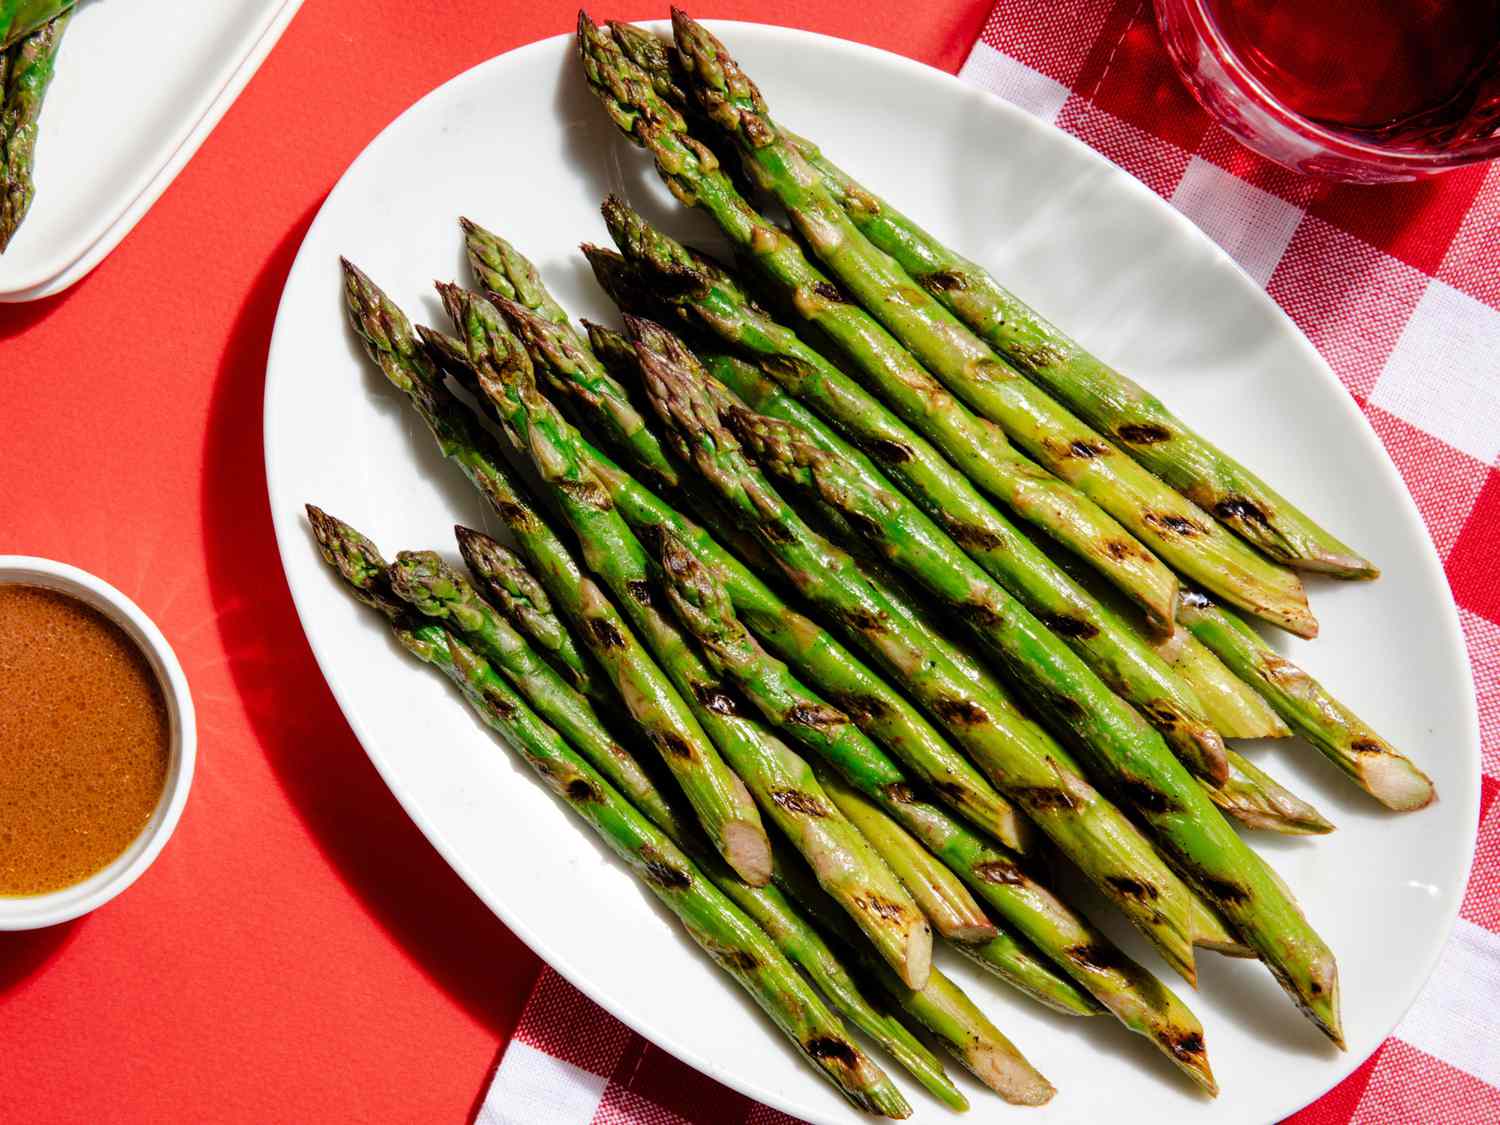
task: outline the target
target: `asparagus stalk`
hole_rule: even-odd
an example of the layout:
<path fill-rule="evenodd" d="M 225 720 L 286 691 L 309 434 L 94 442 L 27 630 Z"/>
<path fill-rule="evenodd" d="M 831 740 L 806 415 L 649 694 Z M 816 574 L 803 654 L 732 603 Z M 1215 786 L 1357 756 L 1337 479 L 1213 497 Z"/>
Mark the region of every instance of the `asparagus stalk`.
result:
<path fill-rule="evenodd" d="M 845 920 L 793 865 L 787 864 L 784 873 L 789 893 L 875 977 L 892 999 L 939 1040 L 974 1075 L 1012 1104 L 1043 1105 L 1055 1091 L 956 984 L 934 967 L 925 988 L 916 991 L 907 987 L 882 963 L 861 946 Z"/>
<path fill-rule="evenodd" d="M 1246 827 L 1291 835 L 1322 835 L 1333 831 L 1335 827 L 1312 806 L 1289 791 L 1268 774 L 1232 749 L 1229 753 L 1230 776 L 1220 788 L 1208 790 L 1210 797 L 1225 814 Z"/>
<path fill-rule="evenodd" d="M 736 611 L 766 647 L 793 668 L 932 789 L 947 804 L 1006 847 L 1025 852 L 1030 847 L 1029 825 L 971 764 L 897 690 L 863 664 L 830 633 L 792 608 L 739 560 L 705 532 L 585 442 L 578 449 L 596 478 L 609 490 L 612 503 L 641 540 L 655 542 L 664 529 L 679 537 L 727 590 Z M 607 351 L 620 345 L 605 330 L 592 325 L 590 335 Z M 729 534 L 717 517 L 715 533 L 727 543 Z M 630 362 L 638 369 L 634 348 L 628 343 Z M 701 514 L 715 519 L 714 509 L 704 508 Z"/>
<path fill-rule="evenodd" d="M 57 51 L 72 14 L 68 4 L 22 4 L 18 12 L 12 5 L 0 4 L 0 35 L 4 31 L 9 14 L 12 27 L 27 27 L 12 47 L 6 49 L 0 69 L 0 253 L 4 252 L 29 209 L 35 192 L 32 174 L 41 108 L 54 73 Z M 28 15 L 27 10 L 54 12 L 42 23 L 31 23 L 35 15 Z"/>
<path fill-rule="evenodd" d="M 523 635 L 571 686 L 594 703 L 613 702 L 612 689 L 596 674 L 595 667 L 577 646 L 570 632 L 554 610 L 542 586 L 513 552 L 490 540 L 489 566 L 483 579 L 476 575 L 485 596 L 517 632 Z"/>
<path fill-rule="evenodd" d="M 526 347 L 508 333 L 491 305 L 449 287 L 444 290 L 445 301 L 454 302 L 475 374 L 517 448 L 526 454 L 578 537 L 587 565 L 618 597 L 697 718 L 754 795 L 764 814 L 779 826 L 809 860 L 823 887 L 851 916 L 883 956 L 910 985 L 921 987 L 930 966 L 931 931 L 916 903 L 862 835 L 828 800 L 806 762 L 766 729 L 740 712 L 740 702 L 722 687 L 671 622 L 655 606 L 645 551 L 610 503 L 607 492 L 580 458 L 578 434 L 538 391 Z M 531 346 L 540 317 L 503 298 L 495 303 Z"/>
<path fill-rule="evenodd" d="M 591 353 L 585 340 L 572 328 L 568 316 L 544 286 L 534 265 L 504 239 L 464 217 L 461 221 L 470 268 L 484 288 L 502 298 L 516 302 L 560 329 L 551 339 L 566 361 L 548 367 L 549 388 L 571 399 L 580 399 L 591 407 L 606 439 L 615 447 L 625 451 L 648 470 L 653 480 L 670 488 L 678 483 L 677 473 L 626 392 Z"/>
<path fill-rule="evenodd" d="M 714 857 L 699 854 L 687 829 L 648 780 L 625 791 L 633 805 L 692 856 L 716 886 L 763 928 L 786 957 L 803 970 L 837 1011 L 883 1047 L 931 1092 L 949 1105 L 960 1110 L 968 1106 L 934 1057 L 895 1019 L 874 1009 L 816 932 L 796 912 L 776 886 L 750 887 Z M 387 572 L 394 593 L 402 594 L 402 584 L 416 599 L 405 599 L 420 610 L 442 619 L 482 656 L 495 647 L 496 625 L 458 577 L 447 572 L 431 553 L 403 554 Z M 583 704 L 581 710 L 565 692 L 558 692 L 540 676 L 509 676 L 515 646 L 507 640 L 493 664 L 504 671 L 532 707 L 614 784 L 614 772 L 637 775 L 641 769 Z M 465 553 L 486 564 L 503 560 L 513 580 L 540 592 L 540 584 L 513 555 L 481 533 L 460 528 Z"/>
<path fill-rule="evenodd" d="M 1022 865 L 955 826 L 940 831 L 934 818 L 914 819 L 916 835 L 980 897 L 1129 1028 L 1147 1037 L 1206 1090 L 1216 1090 L 1203 1048 L 1202 1029 L 1196 1019 L 1168 989 L 1119 951 L 1105 936 L 1032 879 Z M 738 612 L 747 613 L 735 596 L 744 570 L 699 529 L 659 504 L 654 508 L 641 507 L 638 525 L 642 538 L 672 536 L 687 545 L 717 583 L 721 582 Z M 1004 934 L 988 943 L 962 948 L 986 969 L 1045 1004 L 1072 1014 L 1086 1014 L 1087 1008 L 1061 995 L 1050 978 L 1037 972 L 1028 958 L 1018 956 L 1015 940 Z M 1215 915 L 1185 887 L 1179 887 L 1192 901 L 1194 943 L 1225 952 L 1241 952 Z M 623 363 L 622 337 L 598 326 L 590 326 L 594 350 L 608 362 Z M 950 645 L 949 654 L 968 681 L 991 691 L 997 686 L 987 670 Z M 920 631 L 932 627 L 914 614 L 910 603 L 895 601 L 895 590 L 873 579 L 907 629 Z M 643 489 L 612 491 L 622 513 L 630 514 Z M 629 357 L 640 375 L 633 348 Z M 1008 713 L 1024 723 L 1012 707 Z M 1002 695 L 996 703 L 1009 707 Z"/>
<path fill-rule="evenodd" d="M 926 528 L 958 565 L 1000 595 L 1011 594 L 1076 653 L 1110 687 L 1137 707 L 1196 771 L 1217 784 L 1227 775 L 1222 738 L 1210 726 L 1199 702 L 1141 636 L 1070 577 L 984 500 L 966 479 L 823 358 L 751 304 L 733 280 L 711 264 L 652 229 L 615 199 L 604 206 L 611 231 L 633 261 L 650 262 L 652 288 L 669 284 L 686 295 L 672 299 L 700 311 L 695 320 L 727 340 L 776 341 L 778 379 L 804 382 L 784 372 L 805 367 L 822 386 L 844 384 L 831 395 L 844 406 L 835 414 L 878 419 L 874 426 L 845 426 L 857 435 L 859 450 L 791 396 L 777 382 L 743 366 L 728 365 L 729 388 L 761 412 L 799 423 L 816 446 L 836 452 L 849 469 L 884 491 L 891 491 L 885 469 L 910 500 L 904 504 L 910 517 Z M 879 468 L 863 450 L 888 451 Z"/>
<path fill-rule="evenodd" d="M 744 457 L 699 386 L 701 368 L 681 344 L 660 326 L 628 318 L 653 406 L 702 477 L 758 536 L 796 588 L 895 676 L 964 744 L 1003 792 L 1021 805 L 1188 978 L 1193 972 L 1186 892 L 1124 818 L 1078 774 L 1064 751 L 1042 730 L 1025 722 L 1003 697 L 977 689 L 956 670 L 938 638 L 901 629 L 890 604 L 854 567 L 850 558 L 815 534 Z"/>
<path fill-rule="evenodd" d="M 812 249 L 841 284 L 964 401 L 997 424 L 1039 463 L 1083 491 L 1177 570 L 1223 598 L 1301 636 L 1314 636 L 1317 628 L 1296 573 L 1271 562 L 1228 533 L 1207 514 L 1118 451 L 1113 445 L 1025 380 L 858 232 L 805 159 L 774 129 L 761 96 L 717 40 L 678 9 L 673 18 L 678 49 L 693 92 L 715 123 L 735 138 L 756 185 L 776 196 Z"/>
<path fill-rule="evenodd" d="M 1292 567 L 1352 579 L 1374 579 L 1379 570 L 1323 528 L 1239 462 L 1187 426 L 1148 390 L 1091 354 L 998 283 L 985 269 L 950 249 L 828 160 L 810 141 L 784 133 L 820 177 L 825 188 L 864 236 L 1035 384 L 1110 438 L 1136 461 L 1274 559 Z"/>
<path fill-rule="evenodd" d="M 415 623 L 383 581 L 387 570 L 372 544 L 357 532 L 310 505 L 307 509 L 325 559 L 341 573 L 357 598 L 386 615 L 399 642 L 417 658 L 441 670 L 458 687 L 475 713 L 528 763 L 551 791 L 596 831 L 643 885 L 677 916 L 695 942 L 751 996 L 803 1055 L 858 1108 L 896 1118 L 909 1116 L 911 1107 L 878 1066 L 849 1038 L 840 1022 L 762 931 L 706 878 L 669 837 L 639 812 L 551 728 L 478 652 L 439 625 Z"/>
<path fill-rule="evenodd" d="M 685 830 L 649 777 L 601 723 L 586 699 L 567 685 L 552 667 L 540 659 L 525 639 L 476 593 L 473 587 L 432 551 L 401 552 L 389 570 L 389 585 L 396 595 L 423 615 L 449 622 L 465 641 L 525 695 L 530 704 L 657 826 L 680 840 Z"/>
<path fill-rule="evenodd" d="M 1184 624 L 1242 679 L 1251 684 L 1282 718 L 1361 788 L 1392 810 L 1407 811 L 1425 807 L 1436 798 L 1435 789 L 1426 774 L 1299 667 L 1278 654 L 1245 623 L 1197 592 L 1190 592 L 1183 598 Z"/>
<path fill-rule="evenodd" d="M 1282 738 L 1291 736 L 1290 728 L 1252 687 L 1239 678 L 1185 627 L 1179 626 L 1180 634 L 1168 661 L 1182 680 L 1190 685 L 1201 702 L 1213 725 L 1224 737 L 1242 739 Z"/>
<path fill-rule="evenodd" d="M 773 474 L 805 483 L 856 521 L 865 533 L 879 537 L 898 563 L 911 569 L 1005 661 L 1010 672 L 1030 688 L 1030 697 L 1070 733 L 1113 793 L 1148 825 L 1172 861 L 1258 954 L 1319 1027 L 1340 1043 L 1334 958 L 1273 875 L 1216 811 L 1213 801 L 1145 723 L 1100 684 L 1088 684 L 1089 674 L 1065 649 L 1050 653 L 1013 607 L 987 605 L 975 597 L 973 582 L 960 575 L 937 576 L 939 563 L 920 527 L 900 524 L 893 495 L 869 489 L 833 457 L 800 441 L 792 426 L 733 407 L 728 416 L 733 430 Z"/>
<path fill-rule="evenodd" d="M 876 805 L 827 768 L 817 769 L 821 783 L 836 807 L 853 823 L 892 868 L 942 937 L 954 942 L 982 942 L 994 938 L 998 932 L 960 880 L 904 829 Z M 1056 986 L 1070 995 L 1078 995 L 1072 984 L 1046 969 Z"/>
<path fill-rule="evenodd" d="M 672 107 L 656 98 L 643 75 L 585 20 L 579 34 L 587 74 L 618 125 L 657 157 L 658 167 L 679 196 L 708 210 L 735 244 L 750 255 L 793 313 L 828 334 L 903 419 L 933 443 L 919 442 L 852 381 L 835 375 L 832 387 L 822 388 L 825 372 L 800 353 L 794 336 L 782 330 L 765 335 L 739 309 L 729 324 L 716 323 L 714 303 L 696 310 L 716 333 L 733 333 L 736 346 L 760 351 L 773 378 L 807 386 L 807 390 L 789 387 L 800 396 L 817 391 L 821 401 L 807 400 L 867 448 L 911 457 L 913 471 L 950 479 L 959 475 L 931 448 L 935 445 L 981 488 L 1102 571 L 1164 629 L 1173 617 L 1177 583 L 1170 571 L 1095 503 L 1043 470 L 1011 446 L 1002 429 L 972 413 L 927 372 L 875 319 L 844 299 L 830 280 L 806 259 L 797 243 L 753 210 L 710 159 L 705 159 Z M 1005 527 L 985 528 L 982 521 L 974 530 L 980 541 L 1011 539 Z M 689 273 L 674 284 L 691 295 L 701 283 Z M 679 263 L 667 261 L 658 267 L 674 276 Z M 609 265 L 595 258 L 596 274 Z"/>
<path fill-rule="evenodd" d="M 770 847 L 754 803 L 741 781 L 730 771 L 676 689 L 644 649 L 606 594 L 581 571 L 568 549 L 532 507 L 504 468 L 494 444 L 446 388 L 401 310 L 362 272 L 345 260 L 343 267 L 346 304 L 350 321 L 373 362 L 422 417 L 444 455 L 455 462 L 506 523 L 557 607 L 571 620 L 617 688 L 631 716 L 641 726 L 681 786 L 714 847 L 744 880 L 761 886 L 770 878 Z"/>
<path fill-rule="evenodd" d="M 872 528 L 888 556 L 920 579 L 953 611 L 967 620 L 1008 664 L 1017 680 L 1032 683 L 1034 698 L 1045 701 L 1049 693 L 1034 681 L 1038 675 L 1071 682 L 1065 697 L 1084 709 L 1062 708 L 1055 715 L 1088 745 L 1098 740 L 1108 754 L 1124 740 L 1141 744 L 1150 738 L 1135 716 L 1078 665 L 1070 665 L 1046 633 L 1033 627 L 1028 631 L 1013 611 L 991 602 L 982 620 L 974 607 L 984 605 L 980 575 L 965 567 L 957 547 L 940 551 L 941 533 L 857 463 L 860 454 L 825 433 L 815 437 L 795 424 L 732 407 L 726 413 L 730 425 L 771 474 L 808 488 L 832 507 L 840 507 L 851 525 Z M 1251 827 L 1300 834 L 1332 830 L 1316 811 L 1234 752 L 1222 750 L 1216 777 L 1201 784 L 1220 810 Z M 1176 741 L 1172 745 L 1187 766 L 1204 775 L 1203 763 L 1184 754 Z M 946 585 L 934 575 L 950 567 Z M 782 418 L 802 420 L 796 412 L 783 412 Z M 1146 706 L 1138 702 L 1142 714 L 1151 714 Z M 733 375 L 734 365 L 719 365 Z M 1043 667 L 1050 651 L 1051 667 Z"/>
<path fill-rule="evenodd" d="M 917 796 L 905 774 L 839 710 L 802 685 L 784 664 L 761 649 L 735 615 L 727 593 L 673 532 L 662 531 L 655 549 L 668 605 L 713 672 L 734 684 L 770 725 L 837 768 L 860 790 L 918 833 L 924 823 L 933 822 L 949 831 L 966 832 L 938 809 Z M 956 877 L 926 856 L 930 864 L 909 855 L 908 843 L 920 850 L 901 827 L 865 814 L 866 803 L 844 796 L 848 786 L 820 773 L 820 781 L 832 801 L 881 853 L 943 937 L 974 942 L 994 937 L 995 929 Z"/>
<path fill-rule="evenodd" d="M 0 50 L 8 49 L 23 38 L 30 35 L 69 11 L 77 0 L 4 0 L 0 5 Z"/>

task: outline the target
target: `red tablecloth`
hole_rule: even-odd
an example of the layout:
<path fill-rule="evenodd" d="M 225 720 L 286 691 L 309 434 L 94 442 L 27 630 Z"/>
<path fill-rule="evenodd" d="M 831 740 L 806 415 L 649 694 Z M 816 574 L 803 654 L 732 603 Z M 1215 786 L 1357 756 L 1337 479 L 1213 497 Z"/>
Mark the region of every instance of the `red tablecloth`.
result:
<path fill-rule="evenodd" d="M 343 167 L 389 119 L 432 86 L 496 52 L 572 28 L 573 7 L 436 2 L 419 7 L 394 0 L 309 0 L 279 47 L 176 184 L 98 272 L 61 298 L 0 311 L 0 551 L 59 557 L 97 572 L 135 597 L 175 644 L 197 695 L 202 749 L 193 798 L 167 852 L 130 893 L 86 920 L 35 935 L 0 935 L 0 1120 L 9 1121 L 462 1120 L 472 1115 L 538 971 L 538 962 L 452 876 L 382 787 L 323 686 L 291 608 L 272 541 L 261 458 L 260 405 L 266 346 L 283 279 L 309 221 Z M 1085 59 L 1101 28 L 1078 29 L 1079 59 L 1047 59 L 1027 21 L 1046 20 L 1045 0 L 1020 0 L 1014 37 L 991 44 L 1029 68 L 996 72 L 1004 92 L 1025 102 L 1077 89 L 1078 68 L 1095 67 L 1091 97 L 1110 111 L 1110 130 L 1089 140 L 1139 175 L 1149 167 L 1137 118 L 1153 117 L 1159 137 L 1284 197 L 1280 173 L 1237 167 L 1234 152 L 1202 151 L 1204 122 L 1177 87 L 1156 80 L 1144 2 L 1088 5 L 1119 25 L 1108 60 Z M 919 9 L 892 0 L 769 2 L 697 5 L 695 15 L 761 19 L 861 39 L 956 71 L 990 15 L 988 0 L 938 0 Z M 1475 533 L 1463 517 L 1500 508 L 1496 474 L 1479 462 L 1452 496 L 1453 473 L 1423 472 L 1443 451 L 1397 433 L 1394 447 L 1448 563 L 1494 557 L 1499 516 Z M 1317 342 L 1343 372 L 1377 372 L 1401 323 L 1373 315 L 1361 330 Z M 1335 217 L 1340 228 L 1400 211 L 1403 193 L 1477 193 L 1485 174 L 1475 169 L 1426 186 L 1376 193 L 1380 205 Z M 1417 222 L 1381 249 L 1409 265 L 1451 234 Z M 1470 580 L 1465 627 L 1492 631 L 1497 583 Z M 1331 1098 L 1353 1111 L 1377 1070 L 1368 1065 Z M 1491 763 L 1500 708 L 1489 667 L 1484 698 Z M 646 19 L 663 10 L 639 5 L 594 14 Z"/>

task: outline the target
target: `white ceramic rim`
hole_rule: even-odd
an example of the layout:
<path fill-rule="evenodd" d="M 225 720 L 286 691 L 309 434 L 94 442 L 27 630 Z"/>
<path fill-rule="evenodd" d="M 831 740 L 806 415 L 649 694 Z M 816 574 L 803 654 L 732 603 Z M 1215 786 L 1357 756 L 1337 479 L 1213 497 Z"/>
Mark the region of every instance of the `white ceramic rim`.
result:
<path fill-rule="evenodd" d="M 153 863 L 173 833 L 188 798 L 196 762 L 197 734 L 194 705 L 187 680 L 177 657 L 158 627 L 134 602 L 111 584 L 73 565 L 38 557 L 0 554 L 0 585 L 23 584 L 52 589 L 72 596 L 101 612 L 122 628 L 141 649 L 161 685 L 168 714 L 170 735 L 168 773 L 163 793 L 150 820 L 128 847 L 111 863 L 82 882 L 47 894 L 31 896 L 0 896 L 0 932 L 37 929 L 71 920 L 97 909 L 124 891 Z"/>
<path fill-rule="evenodd" d="M 99 265 L 142 219 L 196 153 L 254 75 L 302 5 L 303 0 L 285 0 L 282 6 L 274 11 L 232 74 L 185 132 L 164 163 L 142 183 L 139 190 L 122 209 L 96 225 L 78 244 L 72 257 L 58 256 L 63 260 L 22 279 L 0 293 L 0 303 L 20 303 L 52 296 L 72 286 Z"/>
<path fill-rule="evenodd" d="M 447 863 L 516 936 L 574 987 L 643 1038 L 706 1075 L 751 1098 L 795 1116 L 803 1109 L 787 1095 L 722 1066 L 687 1042 L 662 1043 L 652 1035 L 646 1014 L 616 1006 L 587 969 L 550 949 L 524 915 L 492 901 L 480 891 L 481 882 L 442 830 L 391 777 L 368 726 L 360 717 L 351 688 L 314 630 L 306 628 L 309 614 L 287 561 L 290 552 L 312 550 L 301 508 L 283 510 L 277 503 L 283 470 L 270 435 L 277 395 L 270 374 L 293 348 L 282 329 L 287 295 L 283 290 L 268 352 L 268 375 L 263 406 L 263 445 L 274 532 L 294 604 L 316 662 L 352 731 L 395 798 Z M 1477 844 L 1480 761 L 1478 713 L 1470 664 L 1466 656 L 1460 663 L 1466 687 L 1463 724 L 1470 734 L 1463 751 L 1474 761 L 1474 781 L 1463 793 L 1443 793 L 1446 811 L 1473 826 L 1463 852 L 1462 866 L 1441 923 L 1442 940 L 1434 943 L 1423 963 L 1403 978 L 1402 1000 L 1379 1034 L 1376 1050 L 1418 998 L 1451 937 L 1466 891 Z M 1047 131 L 1106 165 L 1120 190 L 1150 199 L 1172 223 L 1191 231 L 1201 248 L 1223 268 L 1241 276 L 1270 307 L 1322 378 L 1341 387 L 1329 364 L 1286 313 L 1221 247 L 1214 243 L 1188 217 L 1165 202 L 1145 184 L 1082 141 L 997 95 L 985 95 L 1011 116 L 1014 129 Z M 737 20 L 705 19 L 703 25 L 728 40 L 741 28 L 791 39 L 813 40 L 820 46 L 889 64 L 917 82 L 957 82 L 970 94 L 984 94 L 954 75 L 905 56 L 853 40 L 785 26 Z M 567 32 L 501 52 L 446 80 L 413 102 L 372 138 L 336 182 L 303 238 L 304 246 L 317 235 L 326 216 L 356 172 L 397 124 L 442 92 L 478 82 L 480 72 L 518 55 L 553 51 L 572 42 L 574 34 Z M 1393 460 L 1352 397 L 1344 395 L 1337 408 L 1364 443 L 1376 453 L 1379 470 L 1396 482 L 1405 501 L 1393 515 L 1430 545 L 1430 534 Z M 1327 1079 L 1314 1092 L 1287 1100 L 1274 1118 L 1280 1120 L 1318 1101 L 1366 1061 L 1345 1054 L 1327 1068 Z M 1439 626 L 1457 652 L 1467 652 L 1455 608 Z M 1439 560 L 1433 550 L 1425 578 L 1454 606 Z M 669 25 L 663 20 L 640 20 L 637 25 L 660 32 Z M 301 263 L 301 247 L 288 278 L 294 277 Z"/>

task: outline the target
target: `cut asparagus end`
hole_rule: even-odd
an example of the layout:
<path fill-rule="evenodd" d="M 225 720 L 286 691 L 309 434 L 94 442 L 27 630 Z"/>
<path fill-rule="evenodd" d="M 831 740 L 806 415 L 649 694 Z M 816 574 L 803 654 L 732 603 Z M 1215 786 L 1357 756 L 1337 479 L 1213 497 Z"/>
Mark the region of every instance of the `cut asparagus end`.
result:
<path fill-rule="evenodd" d="M 1436 798 L 1436 791 L 1429 777 L 1407 759 L 1391 753 L 1372 754 L 1370 762 L 1356 761 L 1363 786 L 1385 806 L 1395 811 L 1413 811 L 1430 805 Z"/>
<path fill-rule="evenodd" d="M 993 1046 L 980 1044 L 965 1053 L 965 1062 L 971 1072 L 1011 1105 L 1039 1106 L 1048 1103 L 1056 1092 L 1055 1087 L 1018 1053 Z"/>

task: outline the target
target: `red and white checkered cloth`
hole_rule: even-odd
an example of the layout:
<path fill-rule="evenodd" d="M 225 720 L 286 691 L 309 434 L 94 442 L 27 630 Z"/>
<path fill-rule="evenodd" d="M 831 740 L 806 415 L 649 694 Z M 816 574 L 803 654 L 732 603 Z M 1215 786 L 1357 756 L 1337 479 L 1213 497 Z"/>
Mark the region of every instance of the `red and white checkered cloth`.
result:
<path fill-rule="evenodd" d="M 1299 1125 L 1455 1125 L 1500 1120 L 1500 803 L 1500 494 L 1500 163 L 1460 170 L 1427 182 L 1374 188 L 1333 186 L 1299 177 L 1249 152 L 1213 123 L 1186 91 L 1159 41 L 1148 0 L 1004 0 L 992 13 L 959 77 L 1009 100 L 1081 139 L 1146 183 L 1194 221 L 1268 291 L 1323 354 L 1380 434 L 1424 516 L 1458 603 L 1478 691 L 1484 768 L 1478 850 L 1461 918 L 1431 982 L 1391 1039 L 1342 1084 L 1291 1120 Z M 783 1125 L 793 1120 L 727 1089 L 637 1037 L 548 969 L 543 973 L 478 1116 L 479 1125 L 664 1125 L 681 1122 Z"/>

